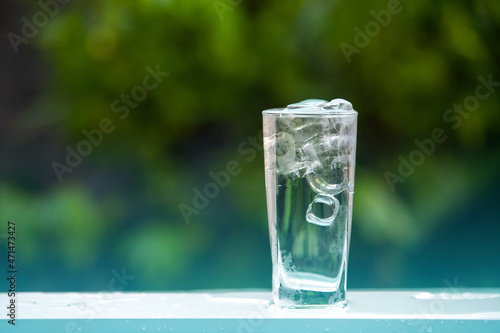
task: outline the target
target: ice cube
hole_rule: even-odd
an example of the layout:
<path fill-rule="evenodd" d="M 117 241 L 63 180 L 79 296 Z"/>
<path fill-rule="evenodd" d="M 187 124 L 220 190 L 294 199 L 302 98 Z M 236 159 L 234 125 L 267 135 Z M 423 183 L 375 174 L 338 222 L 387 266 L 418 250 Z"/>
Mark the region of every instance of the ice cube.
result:
<path fill-rule="evenodd" d="M 323 134 L 327 130 L 328 126 L 328 121 L 325 119 L 313 119 L 301 117 L 281 117 L 277 122 L 277 132 L 287 132 L 291 134 L 295 141 L 297 149 L 301 147 L 309 141 Z"/>
<path fill-rule="evenodd" d="M 349 111 L 353 111 L 353 109 L 352 104 L 348 101 L 343 99 L 337 98 L 338 99 L 334 99 L 328 103 L 323 107 L 326 109 L 336 109 Z"/>
<path fill-rule="evenodd" d="M 323 193 L 331 195 L 335 195 L 345 190 L 348 186 L 348 169 L 346 165 L 345 167 L 337 168 L 333 170 L 328 168 L 318 168 L 308 172 L 306 175 L 306 178 L 312 190 L 317 193 Z"/>
<path fill-rule="evenodd" d="M 322 165 L 319 157 L 315 149 L 315 144 L 312 142 L 308 142 L 310 143 L 307 143 L 302 147 L 298 149 L 298 153 L 301 160 L 307 167 L 307 173 L 311 172 L 313 170 L 318 168 L 322 168 Z"/>
<path fill-rule="evenodd" d="M 336 217 L 339 209 L 339 202 L 333 195 L 325 194 L 319 194 L 315 196 L 312 202 L 309 206 L 306 212 L 306 218 L 307 222 L 321 226 L 328 226 L 332 224 Z M 313 205 L 318 204 L 324 204 L 328 206 L 333 210 L 331 216 L 324 218 L 316 216 L 313 212 Z"/>
<path fill-rule="evenodd" d="M 287 109 L 309 108 L 320 107 L 324 107 L 322 106 L 326 105 L 327 101 L 319 99 L 309 99 L 297 103 L 291 104 L 287 106 Z"/>
<path fill-rule="evenodd" d="M 278 174 L 287 174 L 292 173 L 299 176 L 306 166 L 305 162 L 301 160 L 297 153 L 295 141 L 291 134 L 287 132 L 280 132 L 264 139 L 264 147 L 267 152 L 275 156 L 275 165 L 266 165 L 266 170 L 269 171 L 275 168 Z M 274 157 L 267 160 L 273 161 Z"/>

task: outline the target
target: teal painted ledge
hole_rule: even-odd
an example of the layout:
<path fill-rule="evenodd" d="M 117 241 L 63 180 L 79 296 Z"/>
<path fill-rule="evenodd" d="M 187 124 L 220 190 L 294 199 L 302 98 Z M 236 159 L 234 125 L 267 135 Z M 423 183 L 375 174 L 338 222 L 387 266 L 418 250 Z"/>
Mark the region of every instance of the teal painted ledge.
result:
<path fill-rule="evenodd" d="M 315 310 L 281 310 L 269 305 L 272 293 L 260 291 L 217 291 L 174 293 L 40 293 L 28 292 L 15 294 L 15 325 L 9 324 L 7 315 L 0 323 L 0 332 L 76 333 L 83 332 L 195 332 L 203 333 L 216 332 L 256 333 L 261 332 L 371 332 L 451 332 L 500 332 L 500 289 L 472 289 L 449 292 L 435 290 L 401 291 L 348 291 L 348 306 L 343 309 Z M 11 298 L 5 293 L 0 295 L 0 303 L 8 306 Z M 10 310 L 3 306 L 4 313 L 8 314 Z"/>

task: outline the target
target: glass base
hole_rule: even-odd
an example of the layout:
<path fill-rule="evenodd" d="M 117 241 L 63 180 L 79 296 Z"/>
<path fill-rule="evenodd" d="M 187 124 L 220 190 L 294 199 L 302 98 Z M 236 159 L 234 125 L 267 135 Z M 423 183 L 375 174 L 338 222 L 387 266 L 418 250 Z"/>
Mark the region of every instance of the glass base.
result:
<path fill-rule="evenodd" d="M 296 309 L 319 309 L 332 308 L 341 309 L 346 307 L 345 293 L 340 290 L 330 292 L 322 291 L 298 290 L 288 288 L 281 286 L 278 291 L 278 295 L 274 295 L 274 304 L 281 308 Z"/>

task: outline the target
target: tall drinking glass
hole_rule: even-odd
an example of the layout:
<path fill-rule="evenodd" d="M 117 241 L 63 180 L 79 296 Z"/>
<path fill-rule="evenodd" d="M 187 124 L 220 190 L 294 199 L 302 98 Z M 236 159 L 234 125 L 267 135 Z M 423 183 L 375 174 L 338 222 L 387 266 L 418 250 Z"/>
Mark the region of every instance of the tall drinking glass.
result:
<path fill-rule="evenodd" d="M 319 100 L 308 100 L 280 109 L 271 109 L 263 111 L 263 123 L 266 191 L 269 227 L 273 268 L 272 285 L 274 303 L 280 307 L 291 308 L 326 307 L 345 307 L 346 277 L 350 238 L 353 201 L 357 121 L 357 113 L 349 102 L 342 99 L 336 99 L 330 102 Z"/>

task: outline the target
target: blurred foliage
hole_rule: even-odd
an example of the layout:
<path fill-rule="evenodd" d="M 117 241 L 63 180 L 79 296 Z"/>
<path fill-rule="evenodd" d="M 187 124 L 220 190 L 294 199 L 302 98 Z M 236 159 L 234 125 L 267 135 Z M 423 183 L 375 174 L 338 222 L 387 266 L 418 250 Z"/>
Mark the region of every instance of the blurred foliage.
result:
<path fill-rule="evenodd" d="M 271 274 L 262 153 L 250 138 L 260 136 L 262 110 L 310 98 L 332 99 L 338 96 L 350 100 L 359 113 L 356 188 L 348 287 L 445 287 L 444 280 L 457 278 L 464 286 L 498 286 L 500 244 L 493 238 L 500 230 L 495 194 L 500 181 L 499 170 L 500 95 L 496 90 L 455 130 L 442 118 L 445 111 L 475 92 L 479 75 L 500 82 L 500 4 L 496 1 L 401 1 L 402 12 L 392 15 L 390 23 L 347 61 L 339 44 L 355 45 L 356 27 L 364 31 L 367 23 L 375 20 L 371 11 L 387 10 L 387 1 L 242 1 L 238 6 L 224 0 L 174 1 L 165 0 L 111 1 L 73 1 L 63 7 L 28 45 L 20 45 L 20 54 L 11 56 L 11 65 L 21 67 L 30 61 L 20 55 L 35 54 L 39 72 L 24 72 L 26 83 L 36 77 L 43 82 L 31 104 L 7 109 L 1 126 L 8 141 L 3 142 L 0 181 L 0 221 L 18 221 L 18 247 L 24 290 L 105 290 L 112 271 L 124 268 L 135 277 L 127 289 L 149 290 L 270 287 Z M 75 148 L 85 137 L 81 131 L 96 129 L 103 118 L 110 118 L 116 128 L 59 183 L 51 165 L 53 161 L 65 162 L 67 145 Z M 414 141 L 428 139 L 435 128 L 442 128 L 448 137 L 414 173 L 392 191 L 383 173 L 398 173 L 399 157 L 407 158 L 417 147 Z M 208 173 L 223 171 L 230 160 L 238 161 L 241 171 L 187 224 L 179 210 L 180 203 L 192 206 L 194 188 L 201 190 L 212 180 Z M 158 67 L 169 75 L 121 120 L 111 104 L 143 83 L 148 68 Z M 5 29 L 20 32 L 20 17 L 41 10 L 33 1 Z M 214 4 L 224 2 L 226 12 Z"/>

